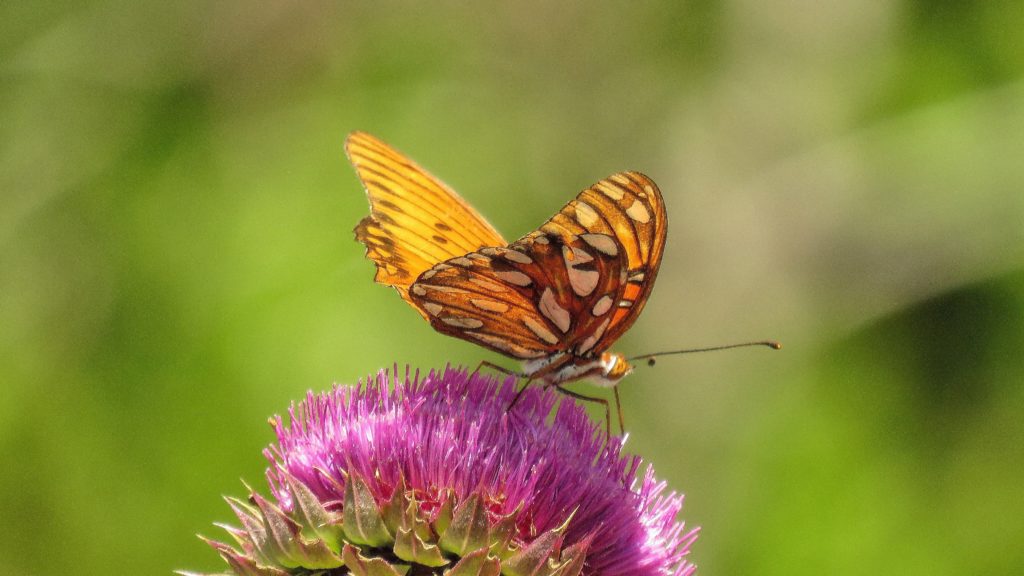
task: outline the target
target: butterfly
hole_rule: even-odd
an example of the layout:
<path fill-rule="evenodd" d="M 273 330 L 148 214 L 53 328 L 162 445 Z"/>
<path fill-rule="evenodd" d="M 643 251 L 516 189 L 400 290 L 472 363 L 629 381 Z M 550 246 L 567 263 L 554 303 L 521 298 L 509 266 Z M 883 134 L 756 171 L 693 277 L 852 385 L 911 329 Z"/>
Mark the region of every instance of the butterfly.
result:
<path fill-rule="evenodd" d="M 356 239 L 365 245 L 367 257 L 376 264 L 376 282 L 392 287 L 437 330 L 524 362 L 521 374 L 483 363 L 528 379 L 520 393 L 533 381 L 579 398 L 604 403 L 608 418 L 608 402 L 567 390 L 561 385 L 581 378 L 614 390 L 618 404 L 617 383 L 634 369 L 625 357 L 608 349 L 636 321 L 651 293 L 661 262 L 666 238 L 667 218 L 662 196 L 655 182 L 639 172 L 618 172 L 585 189 L 536 230 L 510 244 L 456 192 L 395 149 L 365 132 L 352 132 L 344 147 L 368 195 L 372 212 L 355 227 Z"/>

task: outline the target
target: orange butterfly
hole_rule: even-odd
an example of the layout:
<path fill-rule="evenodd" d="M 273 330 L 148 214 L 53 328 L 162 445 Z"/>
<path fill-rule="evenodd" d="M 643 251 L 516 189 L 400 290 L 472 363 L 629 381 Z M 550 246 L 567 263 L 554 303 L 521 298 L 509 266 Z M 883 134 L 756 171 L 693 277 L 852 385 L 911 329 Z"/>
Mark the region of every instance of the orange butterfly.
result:
<path fill-rule="evenodd" d="M 654 182 L 639 172 L 616 173 L 585 190 L 537 230 L 510 244 L 455 192 L 400 153 L 369 134 L 354 131 L 346 140 L 346 152 L 364 185 L 371 204 L 371 213 L 355 229 L 356 238 L 367 247 L 367 256 L 377 264 L 376 282 L 391 286 L 438 331 L 524 361 L 523 373 L 511 372 L 487 362 L 481 363 L 558 389 L 574 397 L 603 403 L 609 416 L 607 400 L 579 395 L 562 387 L 565 382 L 586 378 L 602 387 L 613 387 L 633 369 L 626 357 L 606 350 L 632 325 L 647 302 L 658 272 L 666 237 L 667 218 L 661 194 Z"/>

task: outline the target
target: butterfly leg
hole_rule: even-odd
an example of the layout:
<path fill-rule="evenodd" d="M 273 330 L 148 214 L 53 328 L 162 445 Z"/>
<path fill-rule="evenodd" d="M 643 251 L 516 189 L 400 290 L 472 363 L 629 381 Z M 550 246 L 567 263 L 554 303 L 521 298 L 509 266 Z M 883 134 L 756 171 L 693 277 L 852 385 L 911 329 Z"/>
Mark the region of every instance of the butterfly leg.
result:
<path fill-rule="evenodd" d="M 470 374 L 471 377 L 477 374 L 486 366 L 500 373 L 518 378 L 528 378 L 528 375 L 524 373 L 518 372 L 484 360 L 480 362 L 476 368 Z M 506 409 L 506 412 L 510 411 L 519 399 L 526 388 L 525 384 L 522 389 L 519 390 L 513 400 Z M 529 381 L 528 379 L 527 384 L 528 386 Z"/>
<path fill-rule="evenodd" d="M 478 374 L 482 368 L 487 367 L 504 374 L 514 376 L 518 378 L 523 378 L 527 376 L 525 373 L 518 372 L 501 366 L 485 360 L 483 360 L 478 365 L 470 374 L 470 376 Z"/>
<path fill-rule="evenodd" d="M 611 433 L 610 420 L 610 406 L 607 400 L 602 398 L 583 395 L 565 388 L 560 385 L 555 385 L 555 388 L 561 392 L 567 395 L 580 400 L 599 403 L 603 405 L 604 407 L 606 418 L 606 435 L 610 437 Z M 622 424 L 620 411 L 620 428 Z"/>
<path fill-rule="evenodd" d="M 614 392 L 615 403 L 617 411 L 618 419 L 620 427 L 620 432 L 625 435 L 623 414 L 622 414 L 620 398 L 618 389 L 617 385 L 612 387 Z"/>
<path fill-rule="evenodd" d="M 515 396 L 512 401 L 506 409 L 506 412 L 510 412 L 515 405 L 534 379 L 532 378 L 528 378 L 520 389 Z"/>

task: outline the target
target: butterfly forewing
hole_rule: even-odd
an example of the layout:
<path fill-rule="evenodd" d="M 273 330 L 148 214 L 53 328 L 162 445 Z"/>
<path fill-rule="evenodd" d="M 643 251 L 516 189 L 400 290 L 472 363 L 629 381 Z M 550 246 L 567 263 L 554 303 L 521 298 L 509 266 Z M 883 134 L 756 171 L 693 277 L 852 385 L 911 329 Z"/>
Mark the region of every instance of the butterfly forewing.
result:
<path fill-rule="evenodd" d="M 408 288 L 420 274 L 439 262 L 475 251 L 486 246 L 505 246 L 506 242 L 487 221 L 452 190 L 406 157 L 381 141 L 366 133 L 354 132 L 346 139 L 346 152 L 366 190 L 371 206 L 371 214 L 360 222 L 355 231 L 357 239 L 367 247 L 367 255 L 377 266 L 376 281 L 396 288 L 405 300 L 413 303 L 408 297 Z"/>
<path fill-rule="evenodd" d="M 612 303 L 619 292 L 624 261 L 621 257 L 596 252 L 581 239 L 538 234 L 526 237 L 506 248 L 489 248 L 447 261 L 424 273 L 412 286 L 410 297 L 420 308 L 427 311 L 430 322 L 440 332 L 471 341 L 501 353 L 523 359 L 538 358 L 576 349 L 582 345 L 592 349 L 612 317 Z"/>
<path fill-rule="evenodd" d="M 427 316 L 436 330 L 480 344 L 499 352 L 527 360 L 563 352 L 576 356 L 593 356 L 607 349 L 632 323 L 642 309 L 657 273 L 665 238 L 665 215 L 660 195 L 652 181 L 637 173 L 622 173 L 602 181 L 580 194 L 542 227 L 510 245 L 507 249 L 489 248 L 445 261 L 424 273 L 412 286 L 411 299 Z"/>

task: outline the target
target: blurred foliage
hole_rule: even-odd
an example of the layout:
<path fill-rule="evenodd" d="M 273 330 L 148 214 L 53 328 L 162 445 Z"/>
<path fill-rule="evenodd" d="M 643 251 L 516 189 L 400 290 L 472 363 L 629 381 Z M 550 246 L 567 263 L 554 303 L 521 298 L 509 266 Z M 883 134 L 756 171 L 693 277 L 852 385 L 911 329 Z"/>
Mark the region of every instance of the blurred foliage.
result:
<path fill-rule="evenodd" d="M 0 476 L 0 574 L 166 573 L 175 568 L 218 569 L 220 561 L 193 536 L 231 515 L 217 494 L 242 492 L 239 475 L 260 485 L 262 448 L 272 440 L 265 419 L 308 390 L 349 381 L 397 361 L 425 368 L 498 359 L 467 343 L 437 335 L 389 290 L 372 284 L 372 269 L 349 232 L 368 208 L 340 146 L 347 131 L 361 128 L 383 137 L 453 185 L 510 238 L 532 229 L 583 187 L 615 170 L 636 169 L 652 175 L 664 190 L 672 223 L 662 275 L 645 315 L 616 348 L 632 353 L 766 337 L 783 340 L 783 352 L 745 351 L 680 358 L 641 368 L 622 387 L 631 446 L 688 498 L 685 517 L 704 528 L 693 556 L 705 574 L 859 574 L 866 569 L 905 574 L 1017 574 L 1024 570 L 1024 360 L 1024 13 L 1017 2 L 759 2 L 752 0 L 629 3 L 283 2 L 155 3 L 100 1 L 2 4 L 0 13 L 0 453 L 7 464 Z"/>

